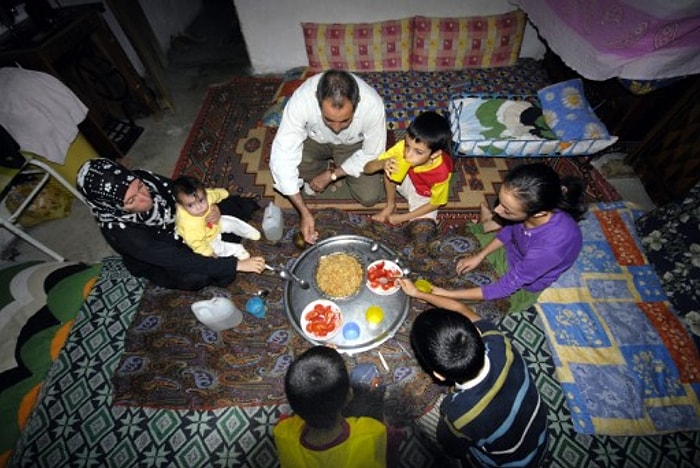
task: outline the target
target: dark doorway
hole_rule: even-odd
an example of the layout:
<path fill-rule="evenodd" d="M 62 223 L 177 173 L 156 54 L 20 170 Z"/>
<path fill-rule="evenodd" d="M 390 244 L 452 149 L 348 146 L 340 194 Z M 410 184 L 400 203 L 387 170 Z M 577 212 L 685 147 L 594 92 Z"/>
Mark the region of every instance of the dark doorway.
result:
<path fill-rule="evenodd" d="M 168 55 L 168 62 L 171 67 L 186 68 L 204 66 L 210 67 L 219 65 L 228 67 L 233 66 L 248 67 L 250 63 L 243 37 L 240 30 L 238 16 L 232 0 L 203 0 L 202 9 L 198 15 L 183 33 L 171 37 L 171 45 Z"/>

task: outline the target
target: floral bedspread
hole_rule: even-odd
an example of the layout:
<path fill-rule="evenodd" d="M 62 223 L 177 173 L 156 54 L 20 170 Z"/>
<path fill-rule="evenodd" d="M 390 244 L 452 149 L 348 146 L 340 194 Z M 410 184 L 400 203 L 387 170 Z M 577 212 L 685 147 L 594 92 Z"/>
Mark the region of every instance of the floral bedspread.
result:
<path fill-rule="evenodd" d="M 649 212 L 637 219 L 635 224 L 647 257 L 655 269 L 664 289 L 678 314 L 685 323 L 697 347 L 700 351 L 700 182 L 681 200 L 670 203 Z"/>
<path fill-rule="evenodd" d="M 550 48 L 570 66 L 586 78 L 601 81 L 615 77 L 637 80 L 653 80 L 700 73 L 700 56 L 697 51 L 700 38 L 700 9 L 697 2 L 675 2 L 622 0 L 613 2 L 598 2 L 587 0 L 517 0 L 512 3 L 522 8 Z"/>

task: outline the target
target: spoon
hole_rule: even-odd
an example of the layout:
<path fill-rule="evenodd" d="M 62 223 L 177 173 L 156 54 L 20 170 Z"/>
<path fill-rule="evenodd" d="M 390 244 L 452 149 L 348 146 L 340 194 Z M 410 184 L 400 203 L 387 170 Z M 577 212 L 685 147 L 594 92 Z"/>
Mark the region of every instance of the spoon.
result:
<path fill-rule="evenodd" d="M 310 285 L 307 281 L 302 279 L 295 275 L 290 271 L 285 268 L 281 267 L 273 267 L 269 265 L 265 264 L 265 268 L 269 270 L 277 272 L 281 278 L 287 281 L 293 280 L 299 284 L 302 289 L 309 289 Z"/>
<path fill-rule="evenodd" d="M 297 282 L 302 289 L 309 289 L 310 285 L 306 280 L 300 278 L 294 274 L 290 271 L 282 268 L 279 273 L 281 278 L 286 280 L 290 278 Z"/>
<path fill-rule="evenodd" d="M 410 267 L 401 265 L 401 260 L 397 257 L 393 262 L 398 265 L 402 272 L 403 276 L 407 276 L 411 274 L 412 271 Z"/>

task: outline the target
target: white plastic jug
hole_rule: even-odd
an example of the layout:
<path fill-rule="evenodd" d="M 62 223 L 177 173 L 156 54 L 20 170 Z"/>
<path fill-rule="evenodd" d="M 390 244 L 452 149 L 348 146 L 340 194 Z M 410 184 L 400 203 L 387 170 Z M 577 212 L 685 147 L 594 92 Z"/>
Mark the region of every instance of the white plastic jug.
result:
<path fill-rule="evenodd" d="M 241 323 L 242 319 L 242 313 L 233 303 L 230 299 L 223 297 L 216 297 L 211 299 L 196 302 L 191 305 L 191 309 L 199 321 L 212 330 L 217 331 L 221 331 L 232 328 Z"/>
<path fill-rule="evenodd" d="M 281 208 L 273 203 L 271 201 L 265 209 L 263 214 L 262 229 L 267 240 L 274 243 L 278 242 L 282 238 L 283 234 L 284 223 Z"/>

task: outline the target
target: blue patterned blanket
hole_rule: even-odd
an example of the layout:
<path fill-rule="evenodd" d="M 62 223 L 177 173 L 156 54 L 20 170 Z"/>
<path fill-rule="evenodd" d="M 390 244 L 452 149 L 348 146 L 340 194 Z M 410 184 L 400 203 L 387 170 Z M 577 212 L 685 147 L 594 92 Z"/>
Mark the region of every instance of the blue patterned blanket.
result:
<path fill-rule="evenodd" d="M 690 336 L 669 302 L 656 274 L 644 254 L 634 228 L 634 221 L 642 212 L 624 203 L 603 203 L 594 206 L 582 224 L 584 247 L 575 265 L 542 294 L 535 306 L 542 319 L 556 366 L 556 376 L 561 383 L 572 413 L 574 428 L 580 432 L 590 434 L 628 435 L 652 434 L 700 429 L 700 359 Z"/>

